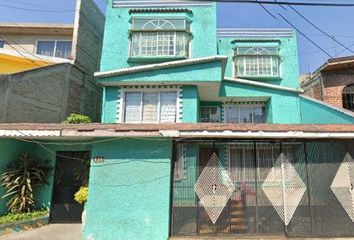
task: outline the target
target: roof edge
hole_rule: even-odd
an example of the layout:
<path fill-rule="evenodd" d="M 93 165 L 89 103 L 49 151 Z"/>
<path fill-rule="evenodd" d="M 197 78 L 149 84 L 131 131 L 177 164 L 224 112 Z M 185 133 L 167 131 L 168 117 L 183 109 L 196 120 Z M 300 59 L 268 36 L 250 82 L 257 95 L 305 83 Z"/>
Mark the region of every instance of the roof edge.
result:
<path fill-rule="evenodd" d="M 299 94 L 305 92 L 301 89 L 298 89 L 287 87 L 280 86 L 266 83 L 258 82 L 244 79 L 240 78 L 225 77 L 224 80 L 237 83 L 243 84 L 260 87 L 264 87 L 267 88 L 272 89 L 294 93 L 298 93 Z"/>
<path fill-rule="evenodd" d="M 170 61 L 161 63 L 151 64 L 120 69 L 108 71 L 100 72 L 95 72 L 94 75 L 95 77 L 100 78 L 108 77 L 117 76 L 133 73 L 135 73 L 153 70 L 157 70 L 167 68 L 171 68 L 175 67 L 191 65 L 201 63 L 217 61 L 223 61 L 225 66 L 228 57 L 226 56 L 220 55 L 217 55 L 213 56 L 198 58 L 193 58 L 184 60 Z"/>

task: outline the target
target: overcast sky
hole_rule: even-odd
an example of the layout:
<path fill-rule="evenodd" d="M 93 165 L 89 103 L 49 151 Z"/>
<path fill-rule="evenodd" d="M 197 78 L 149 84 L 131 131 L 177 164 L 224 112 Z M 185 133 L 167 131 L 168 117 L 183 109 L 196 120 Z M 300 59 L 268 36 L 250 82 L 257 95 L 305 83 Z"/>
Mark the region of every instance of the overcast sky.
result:
<path fill-rule="evenodd" d="M 287 18 L 301 31 L 314 41 L 327 52 L 330 56 L 341 56 L 354 55 L 351 51 L 346 50 L 333 40 L 323 34 L 307 23 L 290 8 L 283 9 L 281 6 L 265 6 L 276 18 L 271 17 L 261 6 L 257 5 L 234 3 L 218 3 L 218 27 L 235 27 L 258 28 L 292 28 L 278 16 L 278 12 L 282 14 Z M 74 19 L 75 0 L 0 0 L 0 22 L 39 22 L 62 23 L 73 23 Z M 348 47 L 354 50 L 354 8 L 312 7 L 296 7 L 296 9 L 313 23 L 324 30 L 329 34 Z M 321 65 L 328 59 L 327 55 L 314 46 L 302 36 L 298 33 L 298 46 L 300 69 L 302 73 L 313 71 Z M 95 0 L 103 11 L 105 7 L 105 0 Z M 339 2 L 334 0 L 331 2 Z"/>

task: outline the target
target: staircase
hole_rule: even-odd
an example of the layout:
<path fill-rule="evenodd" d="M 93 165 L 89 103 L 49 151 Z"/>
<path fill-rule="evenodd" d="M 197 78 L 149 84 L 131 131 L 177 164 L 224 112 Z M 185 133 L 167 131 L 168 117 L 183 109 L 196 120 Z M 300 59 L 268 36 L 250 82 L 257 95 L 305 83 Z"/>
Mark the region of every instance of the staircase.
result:
<path fill-rule="evenodd" d="M 230 232 L 233 234 L 239 234 L 246 233 L 247 229 L 246 221 L 245 216 L 245 208 L 244 203 L 242 199 L 238 200 L 230 200 Z"/>

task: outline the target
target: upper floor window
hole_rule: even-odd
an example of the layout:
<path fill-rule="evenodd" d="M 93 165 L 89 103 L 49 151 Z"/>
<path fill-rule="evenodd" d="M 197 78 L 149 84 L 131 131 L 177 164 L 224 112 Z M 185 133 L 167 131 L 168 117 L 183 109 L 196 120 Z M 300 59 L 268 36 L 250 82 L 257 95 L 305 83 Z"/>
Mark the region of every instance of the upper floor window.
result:
<path fill-rule="evenodd" d="M 2 39 L 0 39 L 0 48 L 4 48 L 5 41 Z"/>
<path fill-rule="evenodd" d="M 354 111 L 354 84 L 349 84 L 351 85 L 346 86 L 343 90 L 342 94 L 343 104 L 343 108 L 353 111 Z"/>
<path fill-rule="evenodd" d="M 266 121 L 265 111 L 265 107 L 260 105 L 259 106 L 255 105 L 254 106 L 248 105 L 250 106 L 244 105 L 226 105 L 225 108 L 225 119 L 226 123 L 265 123 Z"/>
<path fill-rule="evenodd" d="M 204 106 L 200 108 L 201 110 L 200 118 L 201 122 L 212 123 L 220 122 L 220 108 L 217 106 L 210 106 L 212 107 L 206 106 Z"/>
<path fill-rule="evenodd" d="M 236 76 L 246 76 L 253 77 L 251 76 L 262 77 L 278 77 L 280 74 L 279 66 L 280 62 L 279 53 L 279 47 L 240 47 L 236 49 L 235 58 L 235 70 Z"/>
<path fill-rule="evenodd" d="M 54 57 L 65 58 L 70 58 L 71 54 L 72 46 L 72 41 L 62 40 L 38 40 L 37 43 L 36 49 L 36 53 L 42 55 Z"/>
<path fill-rule="evenodd" d="M 129 123 L 153 123 L 176 122 L 177 116 L 177 91 L 163 91 L 159 92 L 125 92 L 124 122 Z"/>
<path fill-rule="evenodd" d="M 189 45 L 191 36 L 190 31 L 190 22 L 185 19 L 138 19 L 134 18 L 132 21 L 131 37 L 130 56 L 133 57 L 189 57 Z"/>

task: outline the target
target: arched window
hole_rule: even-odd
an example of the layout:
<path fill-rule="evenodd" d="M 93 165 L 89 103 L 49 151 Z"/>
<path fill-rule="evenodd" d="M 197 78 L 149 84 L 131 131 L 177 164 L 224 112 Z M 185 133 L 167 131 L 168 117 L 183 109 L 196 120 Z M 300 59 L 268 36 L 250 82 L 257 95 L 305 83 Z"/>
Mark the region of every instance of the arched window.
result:
<path fill-rule="evenodd" d="M 133 18 L 132 21 L 131 38 L 130 57 L 174 57 L 185 58 L 189 57 L 190 27 L 190 22 L 183 18 L 162 19 L 160 18 Z"/>
<path fill-rule="evenodd" d="M 351 84 L 347 86 L 343 89 L 342 96 L 343 104 L 343 108 L 353 111 L 354 111 L 354 84 Z"/>
<path fill-rule="evenodd" d="M 279 66 L 280 61 L 279 58 L 279 51 L 278 47 L 237 47 L 235 54 L 235 72 L 236 76 L 246 76 L 250 77 L 254 76 L 259 77 L 279 77 L 280 73 Z"/>

